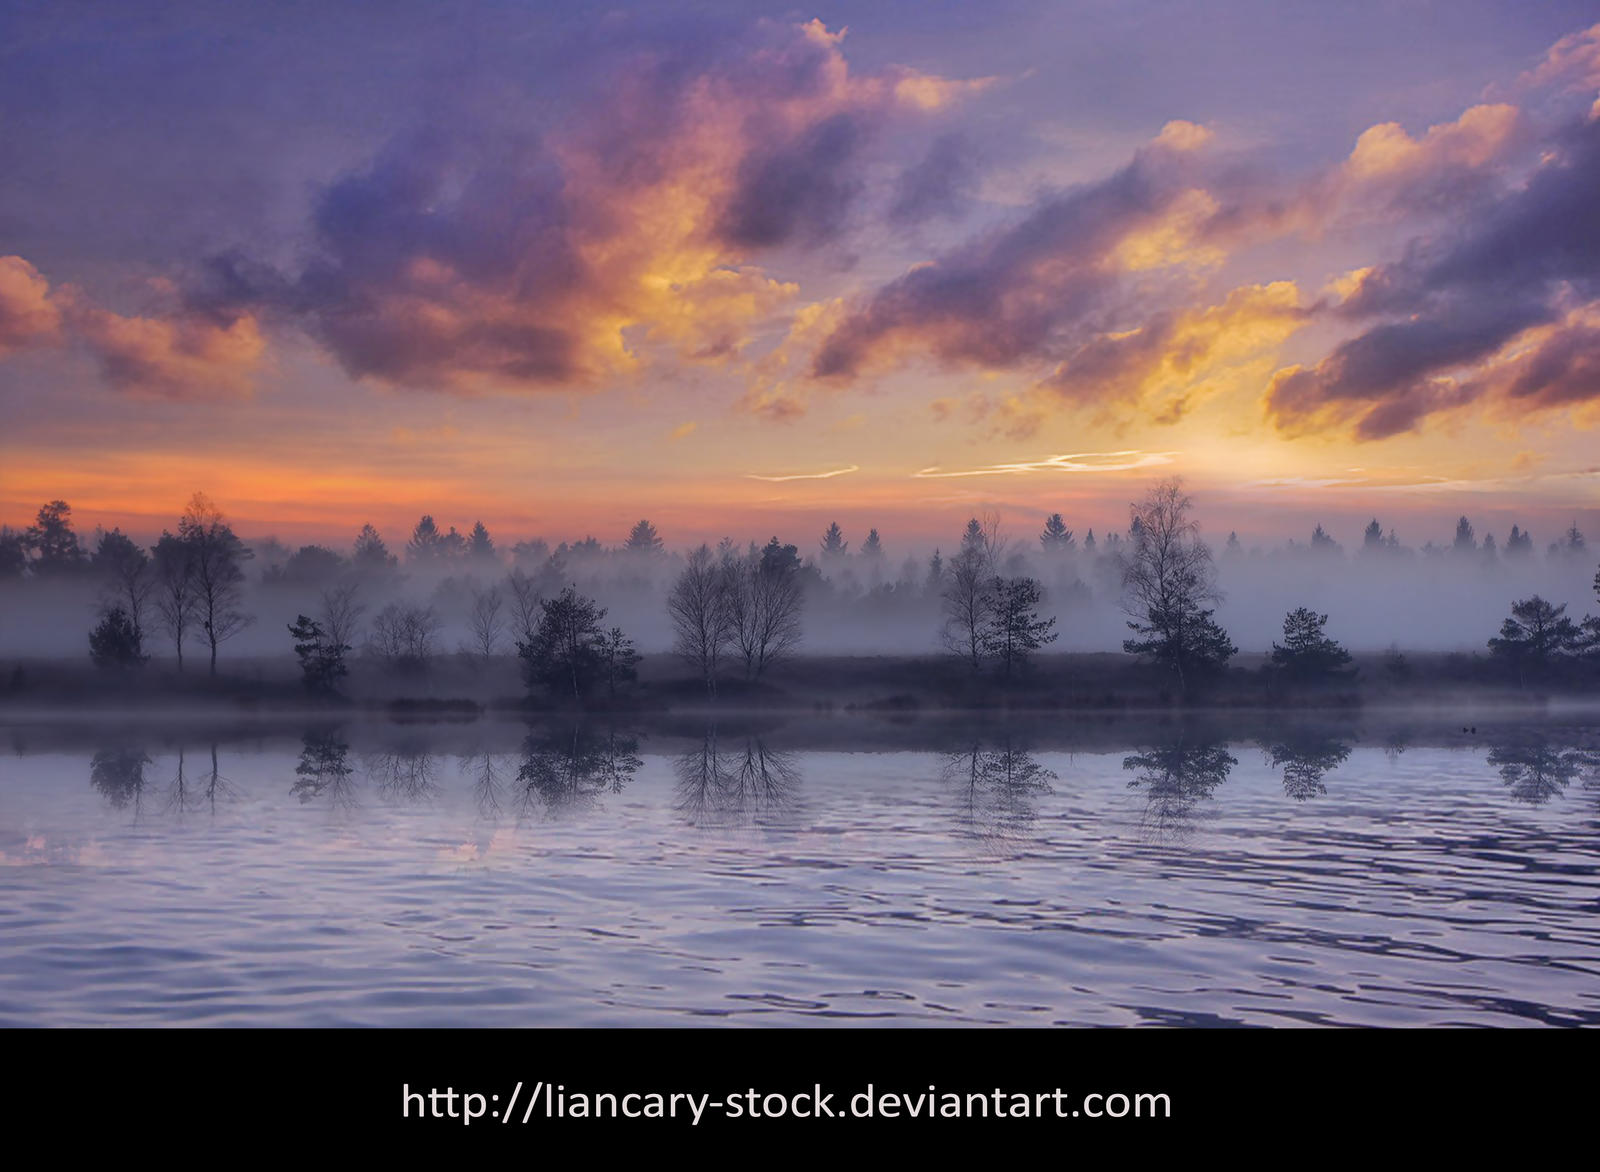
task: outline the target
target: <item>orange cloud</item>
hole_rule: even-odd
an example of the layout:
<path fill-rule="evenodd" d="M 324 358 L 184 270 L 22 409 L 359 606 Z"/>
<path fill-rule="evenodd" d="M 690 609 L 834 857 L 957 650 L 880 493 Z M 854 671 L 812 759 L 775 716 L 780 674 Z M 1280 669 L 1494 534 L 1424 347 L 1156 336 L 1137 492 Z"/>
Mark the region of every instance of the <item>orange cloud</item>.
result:
<path fill-rule="evenodd" d="M 71 310 L 70 319 L 75 334 L 97 355 L 108 383 L 120 390 L 173 399 L 233 398 L 248 394 L 266 346 L 255 318 L 245 314 L 226 324 L 193 314 L 164 317 L 130 317 L 80 303 Z"/>
<path fill-rule="evenodd" d="M 0 356 L 32 346 L 56 340 L 61 330 L 61 312 L 51 299 L 49 283 L 35 267 L 20 256 L 0 256 Z"/>

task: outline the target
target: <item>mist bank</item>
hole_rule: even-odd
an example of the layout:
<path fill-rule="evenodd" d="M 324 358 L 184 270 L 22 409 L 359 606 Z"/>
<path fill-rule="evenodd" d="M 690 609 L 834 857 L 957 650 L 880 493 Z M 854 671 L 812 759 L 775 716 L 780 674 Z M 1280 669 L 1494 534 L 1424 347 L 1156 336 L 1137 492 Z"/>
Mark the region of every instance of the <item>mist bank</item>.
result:
<path fill-rule="evenodd" d="M 1442 549 L 1425 553 L 1325 552 L 1308 547 L 1229 550 L 1225 545 L 1214 556 L 1220 599 L 1214 613 L 1242 651 L 1267 651 L 1280 636 L 1284 613 L 1301 605 L 1329 615 L 1328 634 L 1355 651 L 1478 651 L 1496 633 L 1513 600 L 1533 594 L 1568 605 L 1576 616 L 1597 608 L 1592 582 L 1597 562 L 1585 552 L 1494 559 Z M 544 593 L 571 584 L 607 610 L 606 623 L 621 626 L 645 653 L 667 652 L 674 642 L 665 600 L 685 557 L 667 552 L 641 556 L 600 550 L 526 568 L 506 558 L 444 566 L 404 564 L 364 573 L 336 567 L 303 579 L 267 574 L 273 568 L 248 561 L 237 607 L 249 620 L 219 650 L 225 660 L 288 654 L 287 628 L 300 614 L 318 615 L 324 591 L 336 583 L 353 582 L 366 621 L 354 641 L 357 654 L 372 652 L 370 620 L 391 604 L 430 612 L 432 651 L 448 654 L 482 642 L 473 628 L 473 606 L 490 591 L 498 592 L 503 610 L 491 646 L 510 652 L 514 636 L 507 579 L 514 569 L 528 575 Z M 923 654 L 940 650 L 943 588 L 930 551 L 902 556 L 804 557 L 802 653 L 829 655 Z M 1117 550 L 1055 554 L 1012 547 L 1002 551 L 1000 566 L 1009 575 L 1029 574 L 1042 584 L 1041 614 L 1055 619 L 1059 650 L 1117 652 L 1128 632 Z M 23 577 L 0 582 L 0 660 L 88 657 L 87 633 L 105 604 L 105 584 L 91 574 Z M 170 639 L 151 624 L 145 651 L 157 661 L 175 658 Z M 960 540 L 937 554 L 942 569 Z"/>
<path fill-rule="evenodd" d="M 1119 715 L 1191 711 L 1352 712 L 1429 712 L 1480 721 L 1494 714 L 1543 712 L 1600 703 L 1600 674 L 1584 662 L 1530 685 L 1507 676 L 1504 666 L 1485 654 L 1388 652 L 1354 655 L 1347 674 L 1314 685 L 1286 680 L 1266 655 L 1242 655 L 1198 689 L 1183 693 L 1164 670 L 1118 653 L 1061 652 L 1038 655 L 1025 675 L 1002 687 L 948 656 L 796 656 L 764 681 L 724 680 L 713 698 L 673 654 L 642 656 L 636 683 L 613 701 L 593 697 L 582 704 L 524 689 L 521 662 L 510 655 L 485 657 L 462 653 L 434 658 L 426 670 L 397 673 L 378 661 L 357 659 L 339 695 L 308 695 L 294 660 L 284 656 L 228 661 L 215 677 L 162 662 L 109 674 L 81 661 L 30 659 L 11 661 L 0 673 L 0 712 L 12 720 L 35 717 L 156 719 L 179 710 L 186 720 L 215 722 L 232 716 L 323 720 L 380 718 L 422 723 L 457 723 L 504 717 L 534 719 L 587 712 L 599 719 L 655 719 L 669 714 L 721 720 L 755 716 L 867 716 L 914 719 L 944 713 L 988 714 Z"/>

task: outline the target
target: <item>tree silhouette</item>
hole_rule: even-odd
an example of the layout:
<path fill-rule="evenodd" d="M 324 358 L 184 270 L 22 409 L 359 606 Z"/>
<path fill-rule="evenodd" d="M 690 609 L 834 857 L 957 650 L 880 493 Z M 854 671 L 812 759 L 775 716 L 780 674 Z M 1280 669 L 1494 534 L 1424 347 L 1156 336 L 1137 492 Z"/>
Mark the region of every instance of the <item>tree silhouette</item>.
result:
<path fill-rule="evenodd" d="M 184 638 L 197 622 L 198 599 L 195 577 L 195 550 L 191 544 L 168 532 L 164 532 L 152 552 L 156 583 L 154 598 L 157 620 L 172 640 L 178 668 L 182 671 Z"/>
<path fill-rule="evenodd" d="M 1058 554 L 1068 552 L 1074 545 L 1073 531 L 1067 528 L 1060 513 L 1053 513 L 1047 518 L 1040 536 L 1041 545 L 1045 554 Z"/>
<path fill-rule="evenodd" d="M 493 540 L 488 530 L 481 520 L 477 520 L 466 541 L 466 554 L 477 563 L 497 563 L 499 559 Z"/>
<path fill-rule="evenodd" d="M 869 560 L 880 559 L 883 555 L 883 548 L 877 528 L 871 528 L 867 537 L 860 549 L 861 556 Z"/>
<path fill-rule="evenodd" d="M 830 562 L 843 557 L 848 552 L 848 542 L 843 539 L 841 529 L 836 521 L 831 523 L 824 534 L 820 544 L 820 549 L 824 560 Z"/>
<path fill-rule="evenodd" d="M 958 552 L 949 562 L 944 577 L 945 584 L 941 595 L 942 611 L 941 640 L 946 649 L 964 659 L 974 674 L 981 670 L 984 654 L 984 633 L 990 618 L 990 608 L 993 601 L 989 587 L 994 577 L 1000 543 L 996 526 L 992 518 L 987 525 L 974 517 L 970 519 L 963 533 Z"/>
<path fill-rule="evenodd" d="M 505 627 L 504 600 L 498 588 L 490 587 L 486 589 L 473 589 L 471 607 L 468 618 L 468 625 L 472 638 L 472 650 L 486 659 L 495 653 Z"/>
<path fill-rule="evenodd" d="M 317 545 L 304 545 L 289 557 L 274 577 L 276 582 L 289 586 L 321 588 L 336 580 L 345 568 L 345 561 L 336 551 Z"/>
<path fill-rule="evenodd" d="M 1324 630 L 1328 618 L 1327 614 L 1319 615 L 1304 606 L 1287 613 L 1283 626 L 1283 644 L 1273 643 L 1270 661 L 1292 679 L 1304 682 L 1326 681 L 1342 674 L 1351 660 L 1349 652 L 1337 642 L 1325 635 Z"/>
<path fill-rule="evenodd" d="M 637 680 L 640 657 L 632 640 L 618 627 L 613 626 L 604 635 L 599 644 L 600 664 L 600 673 L 606 684 L 608 697 L 614 700 L 620 688 Z"/>
<path fill-rule="evenodd" d="M 1531 554 L 1533 550 L 1533 544 L 1531 534 L 1521 529 L 1514 523 L 1505 543 L 1505 555 L 1508 559 L 1525 557 Z"/>
<path fill-rule="evenodd" d="M 348 674 L 345 655 L 351 650 L 350 646 L 331 639 L 320 623 L 302 614 L 297 616 L 296 622 L 287 626 L 294 643 L 294 650 L 301 668 L 303 685 L 313 694 L 324 695 L 331 694 L 336 690 L 338 681 Z"/>
<path fill-rule="evenodd" d="M 377 529 L 369 523 L 363 526 L 354 542 L 351 561 L 358 573 L 367 574 L 384 572 L 394 569 L 398 563 L 397 557 L 391 554 Z"/>
<path fill-rule="evenodd" d="M 128 614 L 119 604 L 108 609 L 88 637 L 91 659 L 97 668 L 121 668 L 141 665 L 149 658 L 144 654 L 140 632 Z"/>
<path fill-rule="evenodd" d="M 1524 686 L 1530 677 L 1540 678 L 1546 675 L 1554 663 L 1576 651 L 1580 639 L 1579 627 L 1565 615 L 1566 605 L 1555 606 L 1537 595 L 1513 603 L 1511 616 L 1503 622 L 1499 635 L 1490 639 L 1488 645 L 1492 654 L 1513 667 Z"/>
<path fill-rule="evenodd" d="M 732 615 L 728 585 L 724 579 L 729 569 L 718 560 L 708 545 L 703 544 L 689 554 L 684 568 L 669 591 L 667 606 L 674 637 L 673 651 L 697 670 L 709 694 L 715 696 L 718 664 L 732 637 Z"/>
<path fill-rule="evenodd" d="M 150 556 L 117 528 L 101 534 L 91 560 L 92 571 L 100 580 L 103 607 L 108 610 L 114 607 L 122 609 L 131 625 L 142 652 L 144 635 L 153 596 L 157 583 Z"/>
<path fill-rule="evenodd" d="M 796 546 L 782 544 L 775 536 L 761 549 L 752 545 L 744 559 L 725 557 L 722 577 L 733 646 L 744 662 L 746 680 L 756 681 L 797 647 L 802 637 L 801 619 L 803 596 L 799 578 L 801 565 Z"/>
<path fill-rule="evenodd" d="M 1219 599 L 1210 549 L 1200 540 L 1198 523 L 1191 518 L 1192 501 L 1182 490 L 1182 481 L 1174 477 L 1156 485 L 1141 504 L 1132 507 L 1131 552 L 1123 561 L 1124 608 L 1130 616 L 1128 625 L 1137 637 L 1123 641 L 1124 651 L 1149 658 L 1175 672 L 1181 689 L 1187 690 L 1201 674 L 1220 669 L 1237 650 L 1204 603 Z"/>
<path fill-rule="evenodd" d="M 431 515 L 423 515 L 415 527 L 406 548 L 408 562 L 424 566 L 435 565 L 446 559 L 448 552 L 446 540 Z"/>
<path fill-rule="evenodd" d="M 607 611 L 569 586 L 556 597 L 542 602 L 540 623 L 531 642 L 518 644 L 518 655 L 523 660 L 525 678 L 530 688 L 540 684 L 553 694 L 565 694 L 580 703 L 601 672 L 604 635 L 600 624 Z"/>
<path fill-rule="evenodd" d="M 72 526 L 70 505 L 59 499 L 43 505 L 38 511 L 34 525 L 25 531 L 22 539 L 24 547 L 33 554 L 32 573 L 41 577 L 75 572 L 86 568 L 89 564 L 81 544 Z"/>
<path fill-rule="evenodd" d="M 1477 547 L 1474 529 L 1466 516 L 1461 516 L 1458 521 L 1452 546 L 1453 551 L 1457 553 L 1470 553 L 1476 551 Z"/>
<path fill-rule="evenodd" d="M 426 669 L 433 654 L 440 623 L 432 608 L 395 600 L 384 606 L 373 619 L 368 644 L 370 652 L 385 660 L 391 668 L 400 671 L 420 671 Z"/>
<path fill-rule="evenodd" d="M 27 570 L 28 557 L 24 534 L 12 529 L 8 526 L 0 525 L 0 580 L 14 580 L 22 577 Z"/>
<path fill-rule="evenodd" d="M 191 551 L 196 620 L 207 640 L 210 652 L 210 674 L 215 675 L 218 646 L 254 620 L 242 610 L 244 575 L 241 563 L 253 554 L 235 534 L 221 513 L 203 493 L 196 492 L 179 521 L 178 537 Z"/>
<path fill-rule="evenodd" d="M 1032 653 L 1056 639 L 1055 618 L 1041 619 L 1038 612 L 1041 596 L 1040 584 L 1031 577 L 1021 576 L 1008 579 L 997 577 L 989 584 L 987 610 L 980 638 L 983 652 L 995 660 L 999 667 L 1002 678 L 1008 681 L 1024 667 Z"/>
<path fill-rule="evenodd" d="M 647 520 L 641 519 L 632 528 L 624 544 L 624 550 L 630 553 L 648 555 L 656 555 L 664 552 L 664 544 L 655 526 Z"/>

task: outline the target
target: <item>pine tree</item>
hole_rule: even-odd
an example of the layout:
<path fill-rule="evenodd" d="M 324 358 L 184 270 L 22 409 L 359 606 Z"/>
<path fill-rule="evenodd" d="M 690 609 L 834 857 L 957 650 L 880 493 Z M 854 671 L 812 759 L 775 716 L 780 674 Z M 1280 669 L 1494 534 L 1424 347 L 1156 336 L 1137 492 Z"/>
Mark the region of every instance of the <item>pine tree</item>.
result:
<path fill-rule="evenodd" d="M 649 555 L 659 554 L 664 551 L 664 544 L 656 528 L 647 520 L 641 519 L 630 531 L 623 548 L 628 552 Z"/>
<path fill-rule="evenodd" d="M 1283 644 L 1273 643 L 1270 661 L 1291 678 L 1307 682 L 1328 680 L 1342 674 L 1351 659 L 1349 652 L 1337 642 L 1325 635 L 1324 628 L 1328 617 L 1301 606 L 1287 614 L 1283 626 Z"/>
<path fill-rule="evenodd" d="M 1061 513 L 1053 513 L 1047 519 L 1040 536 L 1041 546 L 1046 553 L 1052 554 L 1065 553 L 1074 546 L 1074 533 L 1066 527 Z"/>
<path fill-rule="evenodd" d="M 118 605 L 108 609 L 89 635 L 90 656 L 97 668 L 118 668 L 142 665 L 148 658 L 143 652 L 141 634 L 124 608 Z"/>
<path fill-rule="evenodd" d="M 287 625 L 294 642 L 294 650 L 301 666 L 303 683 L 308 690 L 316 694 L 329 694 L 336 690 L 337 684 L 348 672 L 344 656 L 351 650 L 350 646 L 331 640 L 320 623 L 301 613 L 295 623 Z"/>
<path fill-rule="evenodd" d="M 1042 594 L 1039 582 L 1031 577 L 1021 576 L 1008 579 L 997 577 L 990 583 L 985 617 L 980 637 L 983 652 L 995 660 L 1004 679 L 1009 680 L 1025 666 L 1031 653 L 1056 640 L 1055 617 L 1043 619 L 1038 612 Z"/>

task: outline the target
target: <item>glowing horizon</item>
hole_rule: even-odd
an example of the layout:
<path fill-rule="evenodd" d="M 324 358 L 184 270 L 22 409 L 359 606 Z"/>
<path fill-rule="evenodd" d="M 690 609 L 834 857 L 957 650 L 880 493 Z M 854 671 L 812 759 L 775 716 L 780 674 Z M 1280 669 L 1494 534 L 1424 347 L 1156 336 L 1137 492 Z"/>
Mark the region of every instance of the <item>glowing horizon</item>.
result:
<path fill-rule="evenodd" d="M 834 519 L 856 540 L 876 526 L 893 555 L 952 542 L 967 516 L 993 511 L 1019 536 L 1059 511 L 1078 532 L 1125 526 L 1127 505 L 1157 476 L 1183 475 L 1210 536 L 1302 540 L 1319 521 L 1350 547 L 1371 515 L 1415 545 L 1448 539 L 1458 514 L 1500 534 L 1514 522 L 1550 541 L 1571 522 L 1600 535 L 1600 253 L 1591 242 L 1600 177 L 1600 31 L 1590 5 L 1471 2 L 1442 26 L 1421 11 L 1360 4 L 1294 18 L 1242 0 L 1196 15 L 1133 3 L 1116 16 L 1017 2 L 985 33 L 945 6 L 842 3 L 799 22 L 781 10 L 624 7 L 586 24 L 555 7 L 462 6 L 450 36 L 439 37 L 423 6 L 343 7 L 270 26 L 250 13 L 40 9 L 4 17 L 0 162 L 18 180 L 0 188 L 0 523 L 24 528 L 45 500 L 68 500 L 81 533 L 103 525 L 151 538 L 201 489 L 249 536 L 344 546 L 370 521 L 397 547 L 423 512 L 464 531 L 481 519 L 504 546 L 526 537 L 616 543 L 645 516 L 672 546 L 776 534 L 807 550 Z"/>

